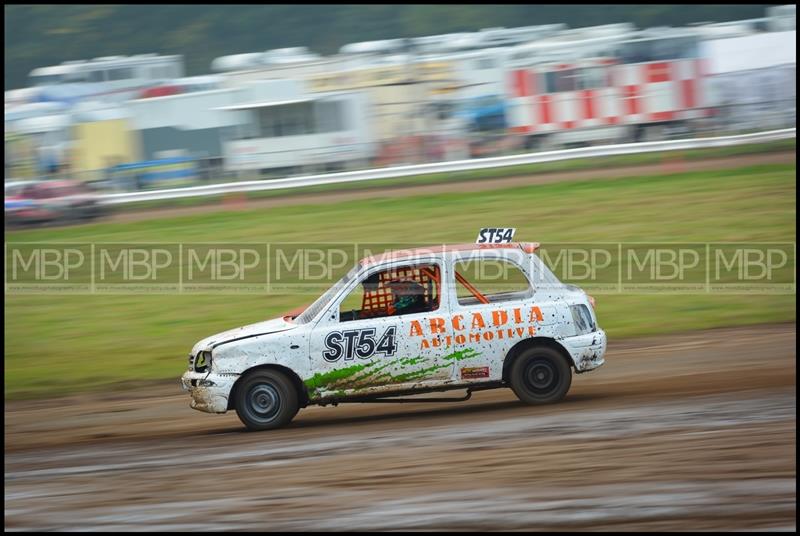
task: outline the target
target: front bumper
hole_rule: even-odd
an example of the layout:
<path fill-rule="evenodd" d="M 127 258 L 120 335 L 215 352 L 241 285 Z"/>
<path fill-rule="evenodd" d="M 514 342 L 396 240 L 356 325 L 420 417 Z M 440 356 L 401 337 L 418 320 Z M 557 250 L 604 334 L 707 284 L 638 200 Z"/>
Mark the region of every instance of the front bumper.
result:
<path fill-rule="evenodd" d="M 597 331 L 577 336 L 566 338 L 562 340 L 563 344 L 570 354 L 574 362 L 576 372 L 581 373 L 593 370 L 601 366 L 605 363 L 604 356 L 606 351 L 607 341 L 605 331 L 598 329 Z"/>
<path fill-rule="evenodd" d="M 238 375 L 222 375 L 213 373 L 201 373 L 188 370 L 181 378 L 180 382 L 183 390 L 188 391 L 191 397 L 190 408 L 209 413 L 226 413 L 228 409 L 228 402 L 231 391 Z"/>

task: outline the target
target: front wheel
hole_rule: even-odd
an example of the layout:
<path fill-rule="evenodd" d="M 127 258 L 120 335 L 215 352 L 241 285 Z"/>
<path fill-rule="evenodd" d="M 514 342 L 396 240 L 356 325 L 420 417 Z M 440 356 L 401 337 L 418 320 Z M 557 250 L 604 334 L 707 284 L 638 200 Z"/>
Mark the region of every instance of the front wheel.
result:
<path fill-rule="evenodd" d="M 290 380 L 281 372 L 273 370 L 261 370 L 249 374 L 237 388 L 234 401 L 237 415 L 245 426 L 251 430 L 258 431 L 279 428 L 289 423 L 299 410 L 298 395 Z"/>
<path fill-rule="evenodd" d="M 512 365 L 509 377 L 511 388 L 519 399 L 528 404 L 545 404 L 558 402 L 565 397 L 571 385 L 572 373 L 571 368 L 561 354 L 554 349 L 546 347 L 535 347 L 525 351 L 515 361 Z"/>

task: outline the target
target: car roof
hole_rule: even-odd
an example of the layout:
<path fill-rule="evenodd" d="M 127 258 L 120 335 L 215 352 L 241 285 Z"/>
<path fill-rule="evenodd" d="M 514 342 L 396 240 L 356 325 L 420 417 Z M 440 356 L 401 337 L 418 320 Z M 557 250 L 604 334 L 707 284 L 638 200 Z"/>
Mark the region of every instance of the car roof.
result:
<path fill-rule="evenodd" d="M 359 262 L 364 266 L 378 264 L 390 260 L 399 260 L 426 255 L 438 256 L 456 252 L 463 252 L 485 250 L 520 250 L 528 254 L 534 253 L 539 248 L 540 244 L 535 242 L 519 242 L 517 243 L 487 244 L 470 243 L 464 244 L 439 245 L 401 250 L 388 251 L 382 254 L 365 257 Z"/>

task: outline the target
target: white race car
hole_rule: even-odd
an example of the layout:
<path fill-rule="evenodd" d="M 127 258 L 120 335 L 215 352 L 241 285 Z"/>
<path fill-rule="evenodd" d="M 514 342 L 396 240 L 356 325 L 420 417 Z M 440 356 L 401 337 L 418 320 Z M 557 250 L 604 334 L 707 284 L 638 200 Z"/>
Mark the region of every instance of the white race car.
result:
<path fill-rule="evenodd" d="M 535 253 L 538 243 L 485 243 L 423 248 L 392 252 L 364 259 L 304 311 L 213 335 L 197 343 L 191 351 L 188 371 L 181 377 L 182 388 L 190 393 L 192 409 L 222 414 L 233 409 L 248 429 L 265 430 L 287 425 L 302 407 L 347 402 L 398 401 L 393 397 L 454 389 L 479 390 L 509 386 L 524 403 L 541 404 L 562 401 L 570 388 L 573 368 L 579 374 L 603 365 L 607 336 L 597 325 L 593 299 L 579 288 L 561 283 Z"/>

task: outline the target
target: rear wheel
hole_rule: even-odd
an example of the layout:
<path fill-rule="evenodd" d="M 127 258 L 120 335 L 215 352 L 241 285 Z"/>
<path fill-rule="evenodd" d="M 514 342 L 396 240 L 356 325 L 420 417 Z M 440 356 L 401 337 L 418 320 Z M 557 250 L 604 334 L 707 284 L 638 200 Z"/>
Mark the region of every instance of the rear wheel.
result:
<path fill-rule="evenodd" d="M 571 385 L 572 372 L 570 367 L 562 355 L 554 349 L 546 347 L 535 347 L 524 351 L 514 362 L 510 371 L 509 381 L 512 389 L 519 399 L 528 404 L 547 404 L 560 401 L 565 397 Z"/>
<path fill-rule="evenodd" d="M 299 410 L 298 395 L 290 380 L 281 372 L 274 370 L 259 370 L 248 375 L 237 388 L 234 401 L 237 415 L 249 430 L 266 430 L 278 428 L 284 426 L 290 422 Z"/>

